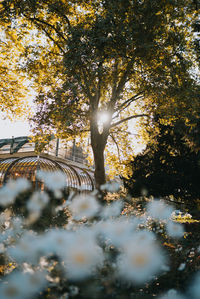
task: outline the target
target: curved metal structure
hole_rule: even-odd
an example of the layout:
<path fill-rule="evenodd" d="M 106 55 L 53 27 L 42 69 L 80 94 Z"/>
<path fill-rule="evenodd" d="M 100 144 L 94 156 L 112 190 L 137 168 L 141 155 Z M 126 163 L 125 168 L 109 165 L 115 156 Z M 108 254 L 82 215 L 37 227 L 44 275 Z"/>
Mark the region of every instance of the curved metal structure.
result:
<path fill-rule="evenodd" d="M 66 176 L 66 186 L 72 189 L 83 191 L 90 191 L 94 189 L 94 180 L 92 171 L 79 167 L 76 165 L 68 164 L 67 161 L 61 161 L 53 159 L 49 157 L 37 156 L 25 156 L 21 157 L 14 157 L 4 158 L 0 159 L 0 187 L 4 184 L 10 179 L 16 179 L 19 177 L 23 177 L 28 179 L 33 182 L 34 187 L 41 186 L 41 182 L 38 181 L 37 176 L 37 172 L 41 170 L 44 171 L 49 172 L 62 171 Z"/>

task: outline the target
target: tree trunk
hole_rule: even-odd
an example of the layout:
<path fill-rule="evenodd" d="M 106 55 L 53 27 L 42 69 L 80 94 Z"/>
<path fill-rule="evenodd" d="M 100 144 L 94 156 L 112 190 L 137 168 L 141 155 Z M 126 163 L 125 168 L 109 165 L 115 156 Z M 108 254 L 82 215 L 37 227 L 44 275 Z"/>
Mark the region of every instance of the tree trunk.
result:
<path fill-rule="evenodd" d="M 105 167 L 104 164 L 104 149 L 102 147 L 96 148 L 97 147 L 93 148 L 93 152 L 95 165 L 95 170 L 94 175 L 96 184 L 96 188 L 99 189 L 100 186 L 106 183 Z"/>
<path fill-rule="evenodd" d="M 96 188 L 99 189 L 101 185 L 105 184 L 106 182 L 105 166 L 104 157 L 104 152 L 107 141 L 109 131 L 107 130 L 100 134 L 98 130 L 98 127 L 96 119 L 92 119 L 94 120 L 91 123 L 91 144 L 93 152 L 95 166 L 95 170 L 94 175 L 95 176 Z"/>

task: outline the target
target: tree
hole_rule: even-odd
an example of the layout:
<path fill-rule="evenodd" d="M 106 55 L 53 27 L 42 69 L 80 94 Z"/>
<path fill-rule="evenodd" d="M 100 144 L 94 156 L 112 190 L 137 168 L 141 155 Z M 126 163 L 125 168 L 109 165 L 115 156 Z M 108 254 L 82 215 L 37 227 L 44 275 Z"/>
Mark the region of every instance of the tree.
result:
<path fill-rule="evenodd" d="M 82 0 L 66 1 L 57 0 L 53 1 L 43 1 L 31 0 L 27 1 L 17 0 L 4 4 L 3 13 L 19 19 L 23 24 L 35 26 L 35 34 L 45 36 L 45 43 L 40 37 L 40 45 L 34 46 L 26 46 L 27 66 L 38 87 L 39 94 L 36 101 L 39 107 L 34 119 L 37 124 L 38 132 L 48 132 L 52 128 L 63 137 L 74 135 L 85 136 L 90 132 L 91 144 L 95 165 L 95 178 L 98 187 L 106 181 L 104 162 L 104 151 L 109 138 L 117 144 L 118 139 L 123 139 L 123 135 L 127 136 L 127 122 L 132 119 L 141 117 L 150 119 L 153 110 L 159 108 L 161 116 L 168 119 L 176 117 L 184 111 L 195 113 L 197 104 L 195 83 L 191 75 L 191 68 L 195 61 L 195 54 L 194 47 L 191 47 L 192 39 L 192 33 L 190 26 L 196 8 L 192 1 L 175 1 L 171 0 L 159 1 L 146 0 L 142 1 L 106 0 L 86 1 Z M 107 113 L 107 121 L 102 124 L 100 129 L 98 116 L 102 113 Z M 188 97 L 193 97 L 192 107 Z"/>
<path fill-rule="evenodd" d="M 160 132 L 156 139 L 156 144 L 149 144 L 143 153 L 139 154 L 131 163 L 133 173 L 129 178 L 124 180 L 125 185 L 133 196 L 136 197 L 140 196 L 145 193 L 156 197 L 160 197 L 173 195 L 177 199 L 181 199 L 181 201 L 187 204 L 191 208 L 195 203 L 195 209 L 200 195 L 199 185 L 200 167 L 200 148 L 195 147 L 191 148 L 190 144 L 186 139 L 186 134 L 183 133 L 183 126 L 185 129 L 185 133 L 189 131 L 187 127 L 184 123 L 177 121 L 175 125 L 166 125 L 159 123 Z M 191 136 L 191 132 L 188 132 L 187 136 Z M 200 143 L 198 139 L 196 143 Z M 199 129 L 199 123 L 197 127 Z"/>
<path fill-rule="evenodd" d="M 23 47 L 20 40 L 16 30 L 12 28 L 12 22 L 7 19 L 1 19 L 0 22 L 0 86 L 0 112 L 7 117 L 19 117 L 26 114 L 28 110 L 27 107 L 27 99 L 28 91 L 27 84 L 25 76 L 22 71 L 20 65 L 20 55 L 23 51 Z"/>

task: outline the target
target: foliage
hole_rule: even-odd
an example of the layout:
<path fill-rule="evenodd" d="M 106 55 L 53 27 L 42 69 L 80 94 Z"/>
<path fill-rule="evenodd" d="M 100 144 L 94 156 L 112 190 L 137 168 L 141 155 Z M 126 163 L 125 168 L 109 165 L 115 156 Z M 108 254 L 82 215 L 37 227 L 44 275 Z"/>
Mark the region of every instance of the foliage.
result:
<path fill-rule="evenodd" d="M 13 28 L 14 24 L 10 21 L 6 19 L 1 19 L 0 22 L 0 79 L 0 111 L 3 116 L 12 117 L 19 117 L 28 113 L 27 101 L 28 95 L 30 91 L 27 85 L 26 77 L 23 72 L 22 69 L 21 53 L 24 53 L 24 49 L 22 41 L 17 31 Z"/>
<path fill-rule="evenodd" d="M 160 299 L 167 292 L 185 298 L 184 293 L 189 298 L 198 299 L 199 239 L 198 229 L 199 223 L 195 223 L 192 236 L 190 230 L 185 230 L 183 225 L 173 221 L 173 217 L 169 218 L 173 208 L 162 201 L 154 201 L 147 199 L 143 212 L 132 208 L 135 201 L 125 198 L 124 207 L 122 201 L 113 199 L 120 194 L 110 194 L 107 198 L 107 202 L 103 207 L 98 201 L 98 192 L 87 194 L 66 194 L 62 187 L 58 188 L 57 183 L 51 185 L 50 190 L 46 187 L 42 197 L 38 195 L 38 191 L 31 190 L 31 185 L 24 180 L 8 182 L 0 191 L 0 205 L 2 210 L 0 216 L 1 242 L 0 269 L 1 273 L 0 295 L 2 299 L 18 298 L 22 299 L 35 298 L 113 298 L 153 298 L 158 295 Z M 103 188 L 112 191 L 118 188 L 117 184 L 107 184 Z M 6 202 L 1 194 L 6 191 L 14 201 Z M 41 201 L 48 192 L 49 201 Z M 39 211 L 38 217 L 31 217 L 35 211 Z M 44 183 L 49 181 L 43 172 Z M 60 220 L 61 214 L 66 216 Z M 173 230 L 168 228 L 173 224 Z M 52 212 L 46 214 L 47 210 Z"/>
<path fill-rule="evenodd" d="M 128 126 L 124 123 L 134 118 L 147 117 L 151 123 L 152 110 L 159 109 L 162 118 L 169 120 L 178 117 L 189 117 L 197 112 L 198 103 L 197 98 L 198 88 L 190 70 L 196 66 L 196 52 L 194 48 L 194 38 L 191 26 L 197 18 L 197 9 L 194 1 L 153 1 L 149 0 L 141 1 L 116 0 L 78 1 L 38 1 L 34 0 L 24 1 L 17 1 L 3 1 L 4 8 L 1 13 L 19 19 L 19 28 L 23 26 L 31 26 L 37 39 L 37 44 L 29 43 L 26 48 L 26 66 L 35 82 L 39 93 L 37 100 L 38 108 L 34 120 L 37 125 L 35 133 L 47 133 L 51 130 L 65 138 L 69 138 L 76 135 L 86 137 L 90 134 L 95 164 L 95 176 L 97 185 L 105 184 L 104 151 L 108 142 L 114 142 L 117 147 L 120 142 L 127 145 L 122 148 L 121 161 L 126 157 L 127 149 L 130 145 L 131 139 L 126 131 Z M 104 112 L 109 114 L 108 120 L 99 126 L 98 115 Z M 110 149 L 110 158 L 113 163 L 116 158 Z"/>
<path fill-rule="evenodd" d="M 159 133 L 156 139 L 156 143 L 150 143 L 143 153 L 139 154 L 131 163 L 132 171 L 132 175 L 127 179 L 124 182 L 130 193 L 135 197 L 140 196 L 144 193 L 158 197 L 167 196 L 171 195 L 187 204 L 190 209 L 197 208 L 198 201 L 200 194 L 199 186 L 200 166 L 199 140 L 198 136 L 199 126 L 196 124 L 194 132 L 191 132 L 190 127 L 188 127 L 180 121 L 177 121 L 173 126 L 169 125 L 159 124 Z"/>

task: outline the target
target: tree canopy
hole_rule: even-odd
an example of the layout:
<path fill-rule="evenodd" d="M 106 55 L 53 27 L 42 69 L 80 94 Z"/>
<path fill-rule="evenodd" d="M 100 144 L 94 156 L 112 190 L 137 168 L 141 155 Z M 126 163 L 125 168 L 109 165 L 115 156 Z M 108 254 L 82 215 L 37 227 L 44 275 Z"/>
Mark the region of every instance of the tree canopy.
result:
<path fill-rule="evenodd" d="M 2 115 L 8 117 L 19 117 L 27 113 L 27 104 L 28 90 L 27 86 L 26 77 L 22 70 L 22 65 L 20 65 L 20 56 L 23 52 L 23 46 L 20 39 L 17 31 L 13 28 L 14 24 L 6 18 L 4 19 L 0 19 L 0 83 L 0 112 L 2 112 Z"/>
<path fill-rule="evenodd" d="M 159 109 L 160 116 L 168 121 L 181 116 L 187 118 L 197 113 L 198 102 L 197 97 L 198 87 L 193 75 L 196 64 L 196 53 L 191 25 L 197 18 L 197 10 L 196 5 L 192 0 L 177 1 L 173 0 L 157 1 L 147 0 L 143 1 L 105 0 L 87 1 L 81 0 L 65 1 L 61 0 L 47 1 L 28 0 L 28 1 L 17 0 L 17 1 L 3 1 L 2 14 L 13 17 L 17 22 L 16 27 L 23 31 L 25 27 L 31 29 L 38 43 L 29 42 L 26 46 L 25 56 L 26 60 L 26 67 L 34 81 L 38 91 L 37 103 L 39 107 L 34 119 L 39 134 L 49 132 L 53 130 L 64 138 L 75 136 L 90 136 L 95 164 L 95 177 L 98 186 L 105 182 L 104 153 L 107 144 L 111 139 L 117 146 L 120 142 L 124 144 L 124 155 L 130 145 L 128 141 L 127 122 L 132 119 L 141 117 L 150 123 L 153 111 Z M 99 125 L 98 115 L 104 112 L 108 115 L 107 121 Z"/>

